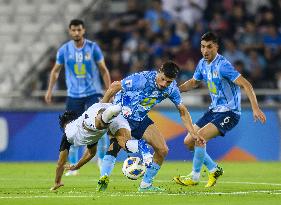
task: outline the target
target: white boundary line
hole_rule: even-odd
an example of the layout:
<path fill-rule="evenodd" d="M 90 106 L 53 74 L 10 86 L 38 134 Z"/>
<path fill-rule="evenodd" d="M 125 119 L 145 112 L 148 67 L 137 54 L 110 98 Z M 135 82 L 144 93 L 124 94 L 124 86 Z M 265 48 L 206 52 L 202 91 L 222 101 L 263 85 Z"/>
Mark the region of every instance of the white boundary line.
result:
<path fill-rule="evenodd" d="M 156 193 L 158 192 L 150 193 L 141 193 L 137 192 L 133 193 L 123 193 L 119 192 L 113 193 L 107 193 L 100 195 L 57 195 L 53 196 L 47 195 L 24 196 L 1 196 L 0 199 L 24 199 L 45 198 L 101 198 L 102 196 L 107 197 L 141 197 L 149 195 L 170 196 L 186 196 L 195 195 L 193 196 L 200 195 L 243 195 L 261 193 L 265 193 L 275 195 L 281 195 L 281 190 L 250 190 L 248 191 L 228 192 L 193 192 L 173 193 Z"/>
<path fill-rule="evenodd" d="M 248 182 L 230 181 L 220 181 L 217 183 L 226 184 L 238 184 L 255 185 L 262 185 L 277 186 L 281 186 L 281 183 L 277 183 L 261 182 Z M 89 181 L 93 182 L 97 182 L 99 180 L 95 179 L 80 179 L 77 181 L 85 181 L 89 182 Z M 161 183 L 165 182 L 163 183 L 173 182 L 172 180 L 155 180 L 155 182 Z M 112 179 L 113 182 L 124 182 L 124 180 L 122 179 Z M 22 178 L 18 180 L 24 181 L 34 181 L 31 179 L 22 179 Z M 41 179 L 38 181 L 50 181 L 51 183 L 51 180 L 47 179 Z M 0 178 L 0 181 L 8 180 L 7 179 L 3 178 Z M 14 181 L 18 179 L 12 178 L 9 180 L 13 180 Z M 199 182 L 205 183 L 208 181 L 201 181 Z M 127 180 L 126 178 L 125 180 Z"/>

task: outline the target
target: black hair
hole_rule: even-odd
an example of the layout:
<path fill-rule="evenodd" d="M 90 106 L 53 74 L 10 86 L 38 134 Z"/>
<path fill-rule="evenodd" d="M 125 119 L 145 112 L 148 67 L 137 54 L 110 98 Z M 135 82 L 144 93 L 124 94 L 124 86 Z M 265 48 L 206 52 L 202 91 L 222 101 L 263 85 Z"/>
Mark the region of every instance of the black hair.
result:
<path fill-rule="evenodd" d="M 172 61 L 168 61 L 166 62 L 161 66 L 160 71 L 161 72 L 163 72 L 166 77 L 171 78 L 176 78 L 180 70 L 177 64 Z"/>
<path fill-rule="evenodd" d="M 69 24 L 69 28 L 71 28 L 71 26 L 77 26 L 82 25 L 83 29 L 84 28 L 84 24 L 83 20 L 77 19 L 72 19 Z"/>
<path fill-rule="evenodd" d="M 207 41 L 212 41 L 217 44 L 218 44 L 218 38 L 216 34 L 212 32 L 208 32 L 204 34 L 203 34 L 201 38 L 201 41 L 204 41 L 202 40 Z"/>
<path fill-rule="evenodd" d="M 76 117 L 78 117 L 76 112 L 72 111 L 66 111 L 61 115 L 59 117 L 59 121 L 60 127 L 63 131 L 64 130 L 64 126 L 68 123 L 76 119 L 78 118 Z"/>

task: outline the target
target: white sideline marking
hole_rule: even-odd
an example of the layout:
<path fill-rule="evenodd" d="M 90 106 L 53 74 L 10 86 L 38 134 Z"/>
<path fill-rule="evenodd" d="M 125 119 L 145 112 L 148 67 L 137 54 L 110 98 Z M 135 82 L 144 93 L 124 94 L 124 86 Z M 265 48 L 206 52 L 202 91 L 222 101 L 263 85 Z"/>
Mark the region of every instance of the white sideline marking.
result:
<path fill-rule="evenodd" d="M 261 182 L 248 182 L 230 181 L 219 181 L 219 183 L 224 184 L 239 184 L 256 185 L 264 185 L 277 186 L 281 186 L 281 183 L 277 183 Z M 4 178 L 0 178 L 0 181 L 7 181 L 11 180 L 13 181 L 17 180 L 24 181 L 33 181 L 33 179 L 23 178 Z M 90 181 L 96 182 L 99 180 L 95 179 L 81 179 L 81 178 L 77 181 L 85 181 L 89 182 Z M 172 182 L 172 180 L 155 180 L 155 182 L 161 182 L 159 183 L 166 182 L 164 183 L 171 182 Z M 113 182 L 124 182 L 124 180 L 122 179 L 112 179 Z M 49 179 L 40 179 L 37 181 L 48 181 L 53 182 Z M 199 181 L 205 183 L 208 181 Z M 127 180 L 126 177 L 125 180 Z"/>
<path fill-rule="evenodd" d="M 156 193 L 158 192 L 150 193 L 142 193 L 142 194 L 137 192 L 133 193 L 123 193 L 119 192 L 101 195 L 97 196 L 98 195 L 72 195 L 66 196 L 62 195 L 50 196 L 43 195 L 31 196 L 4 196 L 0 197 L 0 199 L 23 199 L 44 198 L 99 198 L 103 196 L 106 197 L 119 197 L 123 196 L 128 197 L 141 197 L 153 194 L 153 195 L 168 196 L 179 196 L 200 195 L 243 195 L 257 193 L 264 193 L 276 195 L 281 195 L 281 190 L 251 190 L 249 191 L 228 192 L 194 192 L 174 193 Z"/>

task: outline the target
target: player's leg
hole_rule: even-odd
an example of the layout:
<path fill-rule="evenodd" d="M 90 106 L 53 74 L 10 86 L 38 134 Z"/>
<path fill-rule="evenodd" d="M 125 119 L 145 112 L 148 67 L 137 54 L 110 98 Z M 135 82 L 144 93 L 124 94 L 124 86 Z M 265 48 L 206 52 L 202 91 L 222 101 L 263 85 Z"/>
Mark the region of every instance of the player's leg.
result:
<path fill-rule="evenodd" d="M 229 131 L 232 129 L 238 124 L 240 117 L 239 115 L 233 112 L 229 111 L 221 113 L 214 113 L 214 118 L 211 122 L 211 124 L 217 128 L 219 132 L 219 135 L 223 136 Z M 209 164 L 209 168 L 208 166 L 209 172 L 208 181 L 205 187 L 211 187 L 215 185 L 217 181 L 217 180 L 223 173 L 223 169 L 217 165 L 216 166 L 213 164 Z"/>
<path fill-rule="evenodd" d="M 103 159 L 101 166 L 100 173 L 100 177 L 96 190 L 99 191 L 105 191 L 108 185 L 109 181 L 109 177 L 111 174 L 115 165 L 116 159 L 117 156 L 121 148 L 116 138 L 111 138 L 110 141 L 110 145 L 108 150 L 106 154 Z"/>
<path fill-rule="evenodd" d="M 85 104 L 83 99 L 78 98 L 74 98 L 68 97 L 66 103 L 66 110 L 68 110 L 73 111 L 77 113 L 77 116 L 79 116 L 84 112 L 84 108 Z M 73 146 L 70 147 L 68 159 L 70 164 L 73 165 L 75 165 L 78 161 L 78 159 L 79 147 L 71 145 Z M 65 173 L 65 176 L 73 176 L 78 175 L 78 171 L 76 170 L 74 171 L 69 171 Z"/>
<path fill-rule="evenodd" d="M 152 166 L 147 167 L 146 171 L 143 178 L 139 188 L 139 191 L 164 191 L 158 187 L 156 187 L 152 186 L 153 181 L 154 177 L 155 177 L 160 169 L 163 162 L 165 158 L 168 153 L 168 147 L 163 136 L 156 126 L 155 124 L 151 124 L 145 131 L 143 137 L 147 142 L 149 144 L 152 146 L 155 152 L 153 157 L 153 161 L 151 165 Z"/>

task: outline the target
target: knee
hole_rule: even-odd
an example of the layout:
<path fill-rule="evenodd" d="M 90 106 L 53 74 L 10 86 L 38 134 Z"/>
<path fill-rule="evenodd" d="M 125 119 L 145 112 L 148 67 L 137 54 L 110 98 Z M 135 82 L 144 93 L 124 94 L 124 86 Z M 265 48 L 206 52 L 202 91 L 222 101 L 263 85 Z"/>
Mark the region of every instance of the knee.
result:
<path fill-rule="evenodd" d="M 191 137 L 191 136 L 188 135 L 184 140 L 184 145 L 191 151 L 195 150 L 194 149 L 194 142 Z"/>
<path fill-rule="evenodd" d="M 169 151 L 169 149 L 167 145 L 157 150 L 156 151 L 158 155 L 162 158 L 165 158 L 167 155 Z"/>

